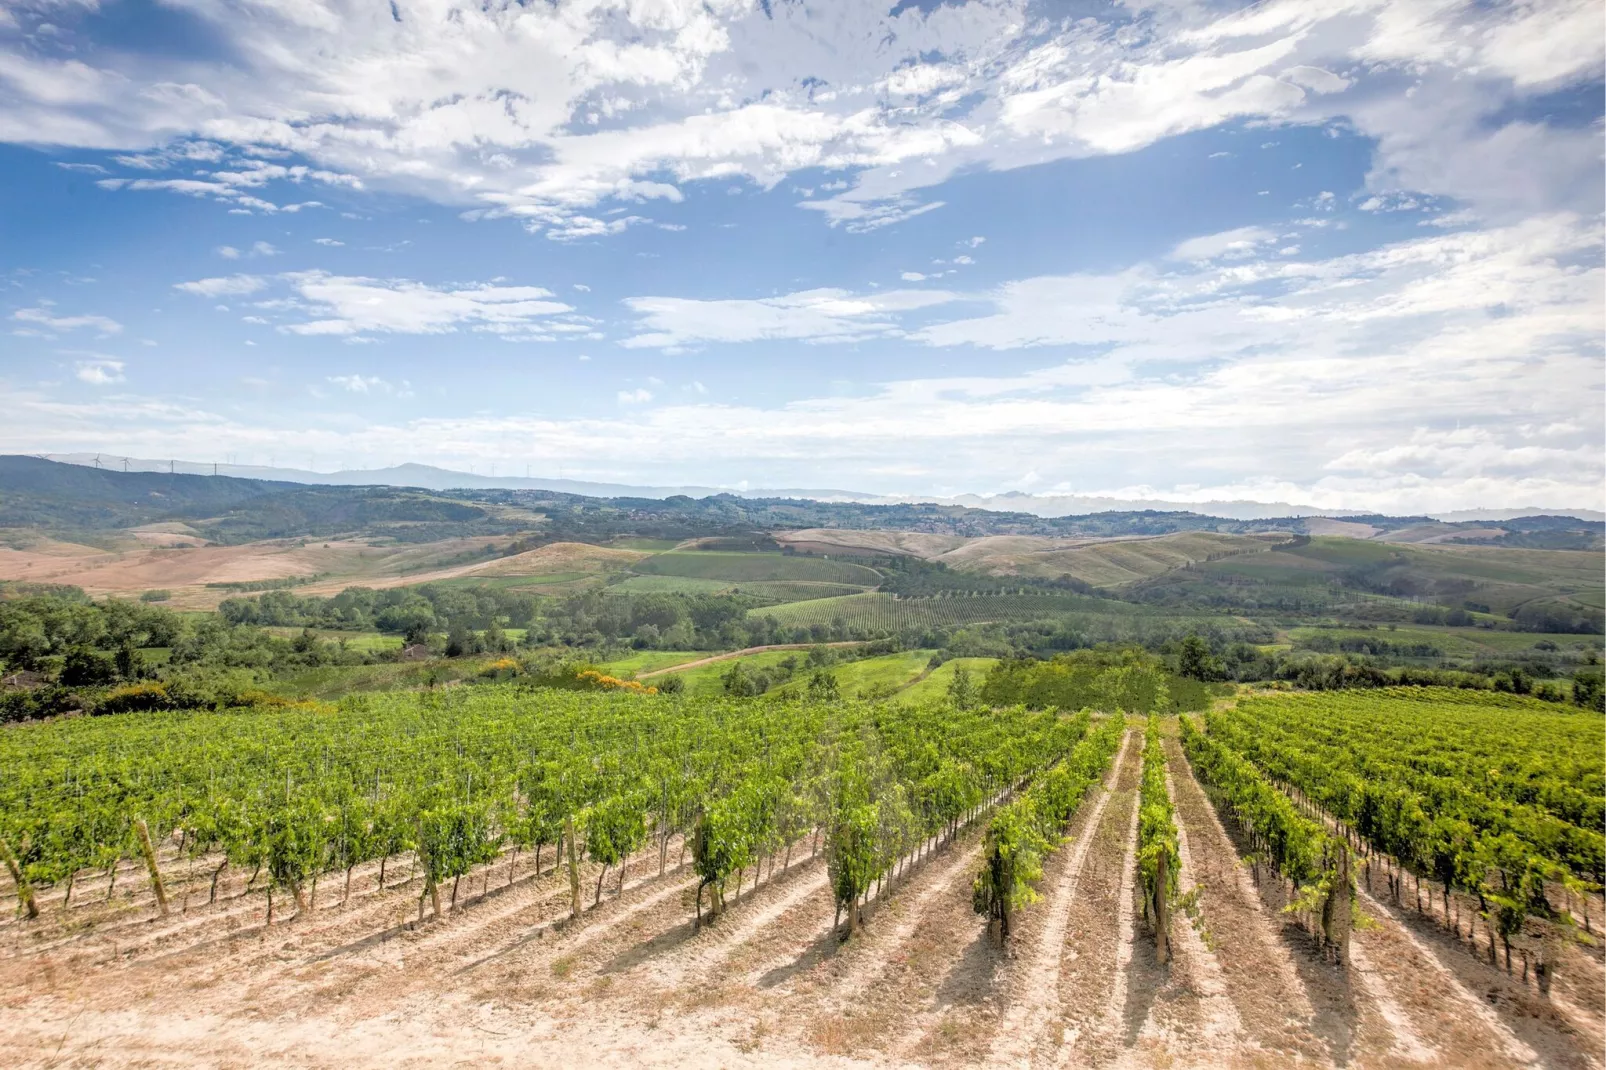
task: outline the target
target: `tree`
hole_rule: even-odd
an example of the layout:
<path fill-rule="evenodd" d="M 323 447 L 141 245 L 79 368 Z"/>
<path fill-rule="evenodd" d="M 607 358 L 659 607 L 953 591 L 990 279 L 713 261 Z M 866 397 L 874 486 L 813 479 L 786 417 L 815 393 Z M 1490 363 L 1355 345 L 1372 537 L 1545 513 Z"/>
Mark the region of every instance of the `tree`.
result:
<path fill-rule="evenodd" d="M 810 678 L 807 689 L 808 699 L 815 701 L 839 701 L 841 697 L 840 687 L 834 675 L 821 669 L 814 672 Z"/>
<path fill-rule="evenodd" d="M 1220 661 L 1213 655 L 1207 642 L 1195 633 L 1191 633 L 1182 640 L 1179 656 L 1179 676 L 1207 682 L 1223 679 L 1225 675 Z"/>
<path fill-rule="evenodd" d="M 947 691 L 949 700 L 959 709 L 966 710 L 975 708 L 980 702 L 978 690 L 968 669 L 961 667 L 957 667 L 951 679 Z"/>
<path fill-rule="evenodd" d="M 497 653 L 507 653 L 513 651 L 514 645 L 503 629 L 498 618 L 493 617 L 490 621 L 482 636 L 482 642 L 486 652 Z"/>
<path fill-rule="evenodd" d="M 755 677 L 749 674 L 742 662 L 738 661 L 721 677 L 725 692 L 736 697 L 752 697 L 763 693 L 765 689 Z"/>
<path fill-rule="evenodd" d="M 114 656 L 114 663 L 118 676 L 126 681 L 132 681 L 140 679 L 143 675 L 143 665 L 139 654 L 130 640 L 125 638 L 118 648 Z"/>
<path fill-rule="evenodd" d="M 111 659 L 88 647 L 78 646 L 67 652 L 59 679 L 63 685 L 71 687 L 108 685 L 116 681 L 118 675 L 116 667 Z"/>
<path fill-rule="evenodd" d="M 452 625 L 448 635 L 445 651 L 446 657 L 458 657 L 471 654 L 476 652 L 478 645 L 476 638 L 466 625 L 460 622 Z"/>

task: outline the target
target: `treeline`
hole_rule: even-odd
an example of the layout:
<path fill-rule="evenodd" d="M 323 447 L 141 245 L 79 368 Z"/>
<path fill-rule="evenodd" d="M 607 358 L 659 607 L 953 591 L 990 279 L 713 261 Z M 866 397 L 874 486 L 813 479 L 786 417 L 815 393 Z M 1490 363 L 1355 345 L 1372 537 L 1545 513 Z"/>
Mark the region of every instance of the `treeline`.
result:
<path fill-rule="evenodd" d="M 1214 648 L 1203 636 L 1190 635 L 1165 652 L 1181 677 L 1204 682 L 1282 683 L 1303 690 L 1323 691 L 1404 686 L 1434 686 L 1507 692 L 1559 703 L 1570 702 L 1589 708 L 1605 709 L 1599 655 L 1591 651 L 1582 666 L 1564 667 L 1534 651 L 1528 664 L 1515 659 L 1502 665 L 1479 665 L 1469 669 L 1386 664 L 1368 654 L 1264 650 L 1242 642 Z"/>
<path fill-rule="evenodd" d="M 262 678 L 289 670 L 326 665 L 360 665 L 396 656 L 354 650 L 342 641 L 324 641 L 308 631 L 286 639 L 259 628 L 233 625 L 219 616 L 184 614 L 146 603 L 113 599 L 94 601 L 77 588 L 64 588 L 5 592 L 0 608 L 0 723 L 36 719 L 77 710 L 119 711 L 154 707 L 234 705 L 261 695 Z"/>
<path fill-rule="evenodd" d="M 324 630 L 375 631 L 401 635 L 411 642 L 424 642 L 431 634 L 449 631 L 453 628 L 484 629 L 496 623 L 506 627 L 525 628 L 538 618 L 539 600 L 531 595 L 490 586 L 427 585 L 377 590 L 353 586 L 331 597 L 299 596 L 288 590 L 269 591 L 259 596 L 226 599 L 217 607 L 220 617 L 232 624 L 287 627 L 307 627 Z"/>
<path fill-rule="evenodd" d="M 1205 709 L 1211 693 L 1204 681 L 1182 677 L 1173 672 L 1160 656 L 1134 648 L 1103 648 L 1060 655 L 1048 660 L 1005 660 L 994 664 L 980 687 L 980 698 L 985 705 L 1072 709 L 1091 708 L 1139 713 Z"/>

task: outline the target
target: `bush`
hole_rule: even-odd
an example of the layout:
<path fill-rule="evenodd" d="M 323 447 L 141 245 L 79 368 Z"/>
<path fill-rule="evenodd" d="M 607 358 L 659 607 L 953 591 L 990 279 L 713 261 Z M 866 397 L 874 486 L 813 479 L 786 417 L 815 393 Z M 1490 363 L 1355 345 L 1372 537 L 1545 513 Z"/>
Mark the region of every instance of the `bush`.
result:
<path fill-rule="evenodd" d="M 154 603 L 167 601 L 171 598 L 171 594 L 170 590 L 160 589 L 158 590 L 148 590 L 143 592 L 139 597 L 140 601 L 146 603 Z"/>
<path fill-rule="evenodd" d="M 1594 670 L 1581 670 L 1574 675 L 1572 686 L 1572 696 L 1575 703 L 1581 706 L 1599 711 L 1606 712 L 1606 687 L 1603 687 L 1603 677 L 1601 669 Z"/>
<path fill-rule="evenodd" d="M 140 682 L 111 689 L 95 706 L 93 712 L 98 715 L 143 712 L 172 708 L 172 701 L 165 686 L 154 682 Z"/>
<path fill-rule="evenodd" d="M 48 686 L 40 688 L 0 692 L 0 724 L 13 723 L 41 719 L 77 710 L 80 706 L 80 700 L 74 693 L 58 686 Z"/>
<path fill-rule="evenodd" d="M 88 687 L 108 685 L 116 681 L 118 676 L 115 664 L 111 658 L 95 650 L 80 646 L 69 651 L 65 657 L 60 677 L 61 684 L 70 687 Z"/>
<path fill-rule="evenodd" d="M 522 674 L 523 668 L 516 659 L 509 657 L 501 657 L 483 666 L 478 672 L 481 677 L 498 680 L 505 680 Z"/>

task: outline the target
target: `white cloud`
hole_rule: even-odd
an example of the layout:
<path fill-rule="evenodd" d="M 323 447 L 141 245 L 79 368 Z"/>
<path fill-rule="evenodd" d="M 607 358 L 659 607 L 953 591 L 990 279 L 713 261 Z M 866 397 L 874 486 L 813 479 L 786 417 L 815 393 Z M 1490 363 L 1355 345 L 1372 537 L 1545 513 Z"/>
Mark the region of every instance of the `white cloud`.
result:
<path fill-rule="evenodd" d="M 341 276 L 315 271 L 282 276 L 318 319 L 285 325 L 284 329 L 295 334 L 349 336 L 367 333 L 445 334 L 464 327 L 493 334 L 524 335 L 544 317 L 571 312 L 573 307 L 551 299 L 551 291 L 538 287 L 481 284 L 439 289 L 413 280 Z"/>
<path fill-rule="evenodd" d="M 328 376 L 325 381 L 341 388 L 349 393 L 362 394 L 381 394 L 402 398 L 409 398 L 414 396 L 410 381 L 404 379 L 397 383 L 393 383 L 379 376 L 365 376 L 359 373 Z"/>
<path fill-rule="evenodd" d="M 624 405 L 643 404 L 652 400 L 653 394 L 645 388 L 639 388 L 632 390 L 622 390 L 618 392 L 617 397 L 618 402 Z"/>
<path fill-rule="evenodd" d="M 12 315 L 12 319 L 22 323 L 36 325 L 47 330 L 67 332 L 82 329 L 96 330 L 105 336 L 122 332 L 123 326 L 111 318 L 99 315 L 55 315 L 48 306 L 16 310 Z"/>
<path fill-rule="evenodd" d="M 216 253 L 224 259 L 235 260 L 240 258 L 240 252 L 237 248 L 223 244 L 216 249 Z"/>
<path fill-rule="evenodd" d="M 643 332 L 620 342 L 628 348 L 668 348 L 708 342 L 740 342 L 766 340 L 846 341 L 876 336 L 893 336 L 903 333 L 895 318 L 901 314 L 954 301 L 954 294 L 936 290 L 900 290 L 859 296 L 840 289 L 818 289 L 768 298 L 750 299 L 702 300 L 666 297 L 641 297 L 628 299 L 625 304 L 641 317 Z"/>
<path fill-rule="evenodd" d="M 259 291 L 267 285 L 266 280 L 258 276 L 237 274 L 232 276 L 207 278 L 175 284 L 174 288 L 186 293 L 209 298 L 248 295 Z"/>
<path fill-rule="evenodd" d="M 258 241 L 252 244 L 251 255 L 255 257 L 265 257 L 278 255 L 280 251 L 277 247 L 266 241 Z"/>
<path fill-rule="evenodd" d="M 905 271 L 900 274 L 900 280 L 911 282 L 917 282 L 924 281 L 927 277 L 925 274 L 911 271 Z"/>
<path fill-rule="evenodd" d="M 315 243 L 320 245 L 332 247 L 340 247 L 346 243 L 336 239 L 324 237 L 314 238 Z"/>
<path fill-rule="evenodd" d="M 350 392 L 359 393 L 364 393 L 385 388 L 388 384 L 382 379 L 378 377 L 365 377 L 359 374 L 326 377 L 328 382 L 342 387 Z"/>
<path fill-rule="evenodd" d="M 82 382 L 97 386 L 123 382 L 125 365 L 122 361 L 106 358 L 75 361 L 75 377 Z"/>
<path fill-rule="evenodd" d="M 1276 233 L 1263 227 L 1255 226 L 1246 226 L 1223 232 L 1188 239 L 1176 245 L 1171 254 L 1174 259 L 1190 261 L 1203 261 L 1221 258 L 1242 258 L 1254 255 L 1259 246 L 1277 239 Z"/>
<path fill-rule="evenodd" d="M 482 5 L 462 0 L 365 8 L 324 0 L 277 6 L 210 0 L 191 11 L 227 44 L 228 61 L 202 57 L 156 66 L 130 50 L 81 48 L 55 56 L 0 45 L 0 140 L 123 150 L 108 189 L 158 189 L 220 200 L 243 212 L 287 211 L 317 202 L 275 203 L 269 186 L 355 190 L 376 183 L 519 219 L 569 241 L 616 233 L 646 218 L 611 219 L 599 207 L 680 200 L 685 182 L 742 180 L 767 189 L 801 168 L 826 168 L 849 176 L 813 186 L 830 198 L 804 204 L 855 230 L 884 226 L 936 208 L 921 192 L 966 169 L 1007 169 L 1063 158 L 1129 152 L 1173 135 L 1233 121 L 1347 122 L 1379 144 L 1377 175 L 1406 188 L 1534 209 L 1576 207 L 1598 187 L 1597 136 L 1512 117 L 1511 102 L 1599 78 L 1602 62 L 1601 13 L 1592 0 L 1531 4 L 1398 4 L 1361 0 L 1315 8 L 1301 0 L 1271 0 L 1240 11 L 1195 4 L 1120 5 L 1057 23 L 1038 19 L 1023 0 L 841 10 L 824 25 L 815 7 L 730 0 L 618 5 Z M 1546 175 L 1524 174 L 1533 158 L 1547 158 Z"/>

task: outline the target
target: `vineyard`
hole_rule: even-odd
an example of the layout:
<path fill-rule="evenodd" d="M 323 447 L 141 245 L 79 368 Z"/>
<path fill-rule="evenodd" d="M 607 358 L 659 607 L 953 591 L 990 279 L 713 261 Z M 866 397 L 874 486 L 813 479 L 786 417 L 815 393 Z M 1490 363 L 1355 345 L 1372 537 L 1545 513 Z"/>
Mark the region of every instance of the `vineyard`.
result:
<path fill-rule="evenodd" d="M 1322 818 L 1330 820 L 1337 836 L 1377 853 L 1390 867 L 1389 894 L 1398 903 L 1406 876 L 1413 878 L 1419 912 L 1424 880 L 1437 882 L 1444 920 L 1460 936 L 1460 914 L 1452 911 L 1452 895 L 1460 891 L 1478 903 L 1467 914 L 1466 940 L 1475 943 L 1477 920 L 1484 917 L 1491 961 L 1498 936 L 1510 969 L 1513 940 L 1527 934 L 1539 985 L 1548 986 L 1554 963 L 1553 924 L 1590 926 L 1587 906 L 1606 876 L 1606 771 L 1601 718 L 1592 714 L 1558 714 L 1543 704 L 1515 696 L 1477 695 L 1450 690 L 1405 688 L 1374 696 L 1349 693 L 1315 696 L 1250 698 L 1207 717 L 1210 742 L 1190 740 L 1194 748 L 1230 751 L 1293 794 L 1305 816 L 1285 813 L 1276 841 L 1289 855 L 1295 877 L 1314 877 L 1314 858 L 1336 854 Z"/>
<path fill-rule="evenodd" d="M 347 702 L 338 712 L 315 709 L 283 713 L 163 714 L 77 722 L 64 732 L 15 732 L 0 739 L 0 855 L 11 869 L 20 910 L 37 917 L 37 888 L 59 886 L 65 908 L 81 875 L 100 872 L 110 885 L 124 861 L 143 860 L 163 913 L 166 895 L 151 844 L 173 840 L 186 862 L 204 859 L 214 899 L 219 875 L 229 868 L 263 877 L 270 917 L 275 889 L 308 911 L 320 880 L 340 874 L 345 898 L 355 867 L 386 862 L 405 852 L 421 874 L 418 910 L 441 914 L 441 887 L 449 880 L 454 904 L 460 879 L 510 848 L 565 856 L 573 876 L 579 851 L 598 867 L 596 902 L 606 873 L 650 842 L 658 846 L 661 870 L 672 837 L 689 844 L 713 913 L 720 912 L 727 883 L 808 834 L 823 832 L 840 902 L 850 905 L 914 848 L 1068 748 L 1087 723 L 1022 712 L 999 718 L 945 707 L 793 706 L 783 713 L 734 702 L 676 703 L 629 694 L 608 695 L 487 688 L 457 698 L 394 694 Z"/>
<path fill-rule="evenodd" d="M 225 712 L 171 712 L 57 720 L 0 732 L 0 889 L 14 909 L 0 925 L 0 1044 L 23 1065 L 59 1063 L 394 1065 L 398 1056 L 511 1061 L 560 1042 L 600 1065 L 1196 1066 L 1596 1066 L 1606 1016 L 1590 823 L 1601 813 L 1601 719 L 1509 696 L 1447 691 L 1249 695 L 1202 715 L 977 708 L 951 702 L 806 701 L 543 690 L 499 684 Z M 1458 822 L 1463 873 L 1435 915 L 1434 823 L 1415 824 L 1419 812 Z M 1469 914 L 1511 936 L 1512 967 L 1461 936 Z M 1523 905 L 1523 925 L 1504 922 L 1510 902 Z"/>

